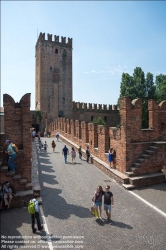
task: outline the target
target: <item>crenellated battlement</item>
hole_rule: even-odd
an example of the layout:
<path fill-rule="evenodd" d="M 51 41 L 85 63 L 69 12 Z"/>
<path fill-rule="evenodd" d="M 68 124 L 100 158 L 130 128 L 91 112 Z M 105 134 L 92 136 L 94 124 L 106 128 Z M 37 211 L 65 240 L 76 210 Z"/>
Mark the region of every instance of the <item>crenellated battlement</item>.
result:
<path fill-rule="evenodd" d="M 103 111 L 110 111 L 117 110 L 117 105 L 113 105 L 97 104 L 88 103 L 74 102 L 73 100 L 73 107 L 72 105 L 73 110 L 82 111 L 90 111 L 92 110 L 97 112 L 98 110 L 98 112 Z"/>
<path fill-rule="evenodd" d="M 53 45 L 65 46 L 69 48 L 72 48 L 72 38 L 68 38 L 68 40 L 66 43 L 66 37 L 61 36 L 61 41 L 59 41 L 59 36 L 54 35 L 54 41 L 52 38 L 52 34 L 47 34 L 47 41 L 45 38 L 45 33 L 40 33 L 37 41 L 36 46 L 40 44 L 41 45 L 45 46 L 45 45 L 49 46 L 48 43 L 51 43 L 50 46 Z M 46 43 L 48 44 L 45 44 Z"/>

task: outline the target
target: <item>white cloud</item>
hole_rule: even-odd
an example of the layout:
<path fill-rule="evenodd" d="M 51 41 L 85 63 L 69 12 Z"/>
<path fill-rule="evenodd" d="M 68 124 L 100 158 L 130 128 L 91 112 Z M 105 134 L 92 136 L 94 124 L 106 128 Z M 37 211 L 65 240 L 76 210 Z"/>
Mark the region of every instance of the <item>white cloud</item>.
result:
<path fill-rule="evenodd" d="M 107 70 L 102 70 L 98 71 L 94 70 L 94 69 L 89 72 L 83 72 L 86 74 L 91 73 L 102 74 L 100 73 L 104 74 L 108 74 L 108 73 L 113 75 L 116 74 L 122 74 L 123 72 L 125 73 L 129 73 L 130 71 L 127 65 L 122 66 L 120 65 L 116 66 L 118 67 L 113 67 L 105 66 Z"/>

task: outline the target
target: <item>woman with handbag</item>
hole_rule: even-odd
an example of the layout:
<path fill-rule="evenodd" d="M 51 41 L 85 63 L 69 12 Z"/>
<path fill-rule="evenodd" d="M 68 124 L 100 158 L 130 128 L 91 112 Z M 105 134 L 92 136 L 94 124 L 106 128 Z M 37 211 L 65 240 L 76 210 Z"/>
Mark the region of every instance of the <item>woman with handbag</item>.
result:
<path fill-rule="evenodd" d="M 102 197 L 104 194 L 103 190 L 101 186 L 98 186 L 97 189 L 94 194 L 94 205 L 97 209 L 99 217 L 97 217 L 97 219 L 101 219 L 102 221 Z"/>

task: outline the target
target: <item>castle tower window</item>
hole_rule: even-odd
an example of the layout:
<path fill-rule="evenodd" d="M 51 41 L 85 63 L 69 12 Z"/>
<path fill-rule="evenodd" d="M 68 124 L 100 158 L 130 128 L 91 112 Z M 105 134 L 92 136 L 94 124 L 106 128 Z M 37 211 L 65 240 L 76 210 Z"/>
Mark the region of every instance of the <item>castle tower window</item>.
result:
<path fill-rule="evenodd" d="M 91 121 L 93 121 L 94 117 L 95 116 L 91 116 Z"/>
<path fill-rule="evenodd" d="M 62 101 L 62 103 L 65 103 L 65 98 L 63 96 Z"/>
<path fill-rule="evenodd" d="M 55 49 L 55 53 L 58 54 L 58 49 Z"/>
<path fill-rule="evenodd" d="M 50 67 L 50 71 L 52 71 L 52 67 Z"/>
<path fill-rule="evenodd" d="M 107 116 L 104 116 L 104 121 L 107 122 Z"/>

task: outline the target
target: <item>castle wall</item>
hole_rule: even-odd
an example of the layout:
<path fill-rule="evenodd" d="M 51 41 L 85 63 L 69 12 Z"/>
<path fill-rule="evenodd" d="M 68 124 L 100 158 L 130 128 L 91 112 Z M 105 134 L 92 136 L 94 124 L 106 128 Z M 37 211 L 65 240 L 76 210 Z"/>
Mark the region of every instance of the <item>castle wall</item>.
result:
<path fill-rule="evenodd" d="M 16 160 L 18 167 L 16 171 L 16 176 L 10 175 L 6 175 L 7 169 L 3 171 L 1 170 L 0 182 L 2 183 L 7 180 L 14 186 L 15 190 L 27 190 L 26 184 L 31 182 L 31 171 L 32 165 L 31 161 L 32 157 L 32 148 L 30 128 L 31 128 L 30 104 L 30 94 L 27 94 L 22 97 L 19 103 L 15 103 L 15 102 L 11 96 L 7 94 L 3 94 L 4 110 L 4 133 L 1 137 L 0 149 L 1 153 L 1 159 L 3 165 L 7 165 L 7 157 L 3 152 L 6 148 L 5 142 L 7 139 L 11 139 L 13 143 L 17 145 L 19 149 L 18 156 Z"/>
<path fill-rule="evenodd" d="M 166 133 L 166 101 L 164 101 L 158 105 L 153 100 L 149 100 L 148 109 L 149 107 L 149 129 L 142 129 L 142 103 L 141 99 L 136 99 L 132 101 L 129 97 L 125 97 L 120 100 L 120 128 L 97 125 L 92 123 L 87 123 L 84 121 L 81 122 L 77 120 L 62 119 L 60 118 L 56 120 L 56 126 L 53 127 L 53 123 L 49 124 L 49 128 L 53 135 L 57 131 L 71 141 L 78 145 L 81 145 L 84 150 L 88 145 L 92 154 L 97 157 L 106 162 L 107 162 L 107 153 L 109 148 L 113 147 L 116 152 L 115 164 L 117 169 L 122 172 L 128 171 L 134 162 L 145 149 L 153 142 L 159 140 L 164 140 Z M 62 131 L 62 127 L 66 127 L 66 129 Z"/>
<path fill-rule="evenodd" d="M 118 125 L 119 123 L 119 110 L 117 110 L 117 106 L 115 105 L 105 105 L 97 104 L 87 103 L 73 102 L 72 111 L 72 117 L 74 120 L 78 120 L 88 122 L 90 122 L 99 117 L 101 117 L 104 122 L 105 120 L 106 125 L 111 126 L 113 127 Z"/>

